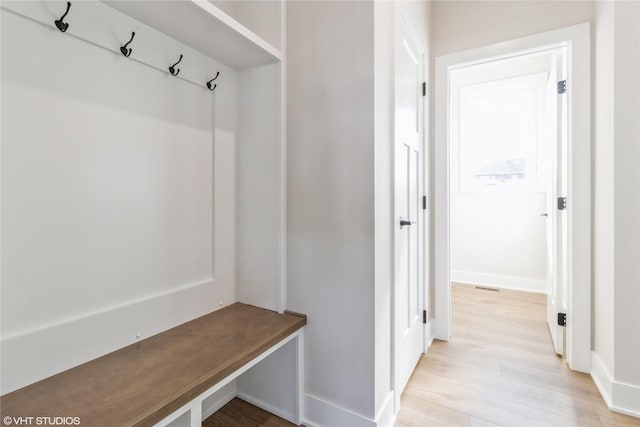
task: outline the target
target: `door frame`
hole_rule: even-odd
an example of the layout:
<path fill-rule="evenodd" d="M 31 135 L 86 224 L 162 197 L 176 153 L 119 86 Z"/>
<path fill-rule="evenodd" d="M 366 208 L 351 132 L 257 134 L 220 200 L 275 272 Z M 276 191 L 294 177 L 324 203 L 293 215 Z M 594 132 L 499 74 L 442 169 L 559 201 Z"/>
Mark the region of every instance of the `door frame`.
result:
<path fill-rule="evenodd" d="M 434 236 L 435 316 L 433 330 L 435 338 L 448 341 L 451 335 L 450 237 L 450 198 L 449 83 L 449 74 L 453 70 L 490 61 L 523 55 L 562 46 L 568 46 L 567 100 L 568 104 L 568 183 L 567 205 L 568 225 L 568 288 L 566 344 L 566 360 L 571 368 L 589 374 L 591 366 L 591 180 L 590 55 L 590 23 L 585 23 L 443 56 L 435 57 L 435 91 L 434 192 L 435 219 Z"/>

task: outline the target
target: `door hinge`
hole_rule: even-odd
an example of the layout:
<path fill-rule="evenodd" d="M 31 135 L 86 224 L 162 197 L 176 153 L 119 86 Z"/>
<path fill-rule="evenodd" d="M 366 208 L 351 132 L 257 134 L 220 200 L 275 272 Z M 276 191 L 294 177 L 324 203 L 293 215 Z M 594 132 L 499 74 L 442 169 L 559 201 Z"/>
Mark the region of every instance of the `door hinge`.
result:
<path fill-rule="evenodd" d="M 557 209 L 560 210 L 566 210 L 567 206 L 567 198 L 565 197 L 558 197 L 557 202 Z"/>
<path fill-rule="evenodd" d="M 557 82 L 557 93 L 560 94 L 564 94 L 566 91 L 566 80 L 562 80 Z"/>
<path fill-rule="evenodd" d="M 566 313 L 558 313 L 557 318 L 557 322 L 559 326 L 566 327 Z"/>
<path fill-rule="evenodd" d="M 422 85 L 422 95 L 423 97 L 426 96 L 426 90 L 427 92 L 426 86 L 426 82 L 423 82 Z"/>
<path fill-rule="evenodd" d="M 426 195 L 422 197 L 422 208 L 423 210 L 427 210 L 427 197 Z"/>
<path fill-rule="evenodd" d="M 426 324 L 427 322 L 427 310 L 423 310 L 423 324 Z"/>

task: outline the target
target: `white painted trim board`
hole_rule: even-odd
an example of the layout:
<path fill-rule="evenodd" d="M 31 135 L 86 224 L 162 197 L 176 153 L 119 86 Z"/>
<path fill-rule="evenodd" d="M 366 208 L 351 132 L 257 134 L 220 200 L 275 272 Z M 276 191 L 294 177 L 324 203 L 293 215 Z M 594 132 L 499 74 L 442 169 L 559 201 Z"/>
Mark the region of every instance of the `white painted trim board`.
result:
<path fill-rule="evenodd" d="M 597 353 L 592 351 L 591 376 L 595 384 L 603 398 L 608 408 L 612 411 L 640 418 L 640 386 L 616 381 L 611 373 Z"/>
<path fill-rule="evenodd" d="M 335 404 L 313 395 L 305 393 L 304 398 L 304 405 L 305 411 L 303 420 L 303 424 L 308 427 L 329 427 L 338 426 L 361 427 L 376 427 L 376 421 L 365 416 L 341 407 Z"/>
<path fill-rule="evenodd" d="M 502 289 L 506 289 L 546 294 L 548 289 L 548 284 L 546 280 L 523 277 L 509 276 L 476 272 L 459 271 L 453 270 L 450 277 L 451 283 L 457 283 L 473 285 L 478 285 Z"/>

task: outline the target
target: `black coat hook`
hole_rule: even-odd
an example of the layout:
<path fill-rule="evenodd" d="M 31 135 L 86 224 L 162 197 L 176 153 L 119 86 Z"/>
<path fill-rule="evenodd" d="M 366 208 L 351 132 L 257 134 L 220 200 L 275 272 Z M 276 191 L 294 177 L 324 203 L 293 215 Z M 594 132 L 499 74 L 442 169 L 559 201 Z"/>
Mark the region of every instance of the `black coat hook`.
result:
<path fill-rule="evenodd" d="M 54 22 L 57 28 L 62 32 L 66 32 L 69 26 L 69 23 L 62 22 L 67 15 L 69 11 L 71 6 L 71 2 L 68 1 L 67 4 L 66 10 L 62 17 L 58 20 L 55 20 Z"/>
<path fill-rule="evenodd" d="M 181 61 L 183 57 L 183 56 L 181 53 L 179 60 L 174 64 L 169 67 L 169 69 L 170 73 L 174 76 L 176 76 L 179 74 L 180 70 L 181 69 L 176 69 L 175 66 L 179 64 Z"/>
<path fill-rule="evenodd" d="M 218 85 L 214 84 L 213 87 L 211 83 L 218 78 L 219 74 L 220 74 L 219 71 L 218 71 L 213 79 L 212 79 L 206 83 L 207 88 L 213 91 L 216 87 Z"/>
<path fill-rule="evenodd" d="M 132 51 L 132 49 L 130 48 L 128 48 L 128 46 L 132 41 L 135 35 L 135 32 L 132 32 L 131 38 L 125 45 L 120 47 L 120 50 L 122 54 L 126 57 L 128 57 L 131 55 Z"/>

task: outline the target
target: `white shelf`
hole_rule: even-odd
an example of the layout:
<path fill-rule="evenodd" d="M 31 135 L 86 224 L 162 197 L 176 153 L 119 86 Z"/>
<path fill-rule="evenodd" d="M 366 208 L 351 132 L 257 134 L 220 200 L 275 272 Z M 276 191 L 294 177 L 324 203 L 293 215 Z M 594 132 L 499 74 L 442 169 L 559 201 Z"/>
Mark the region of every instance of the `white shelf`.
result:
<path fill-rule="evenodd" d="M 141 22 L 154 28 L 210 57 L 220 61 L 236 69 L 242 69 L 277 62 L 283 58 L 281 52 L 217 7 L 205 0 L 157 1 L 152 2 L 139 0 L 132 1 L 102 0 L 105 4 Z"/>

